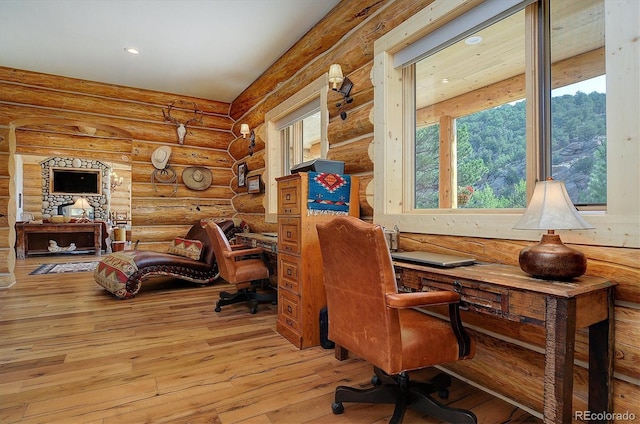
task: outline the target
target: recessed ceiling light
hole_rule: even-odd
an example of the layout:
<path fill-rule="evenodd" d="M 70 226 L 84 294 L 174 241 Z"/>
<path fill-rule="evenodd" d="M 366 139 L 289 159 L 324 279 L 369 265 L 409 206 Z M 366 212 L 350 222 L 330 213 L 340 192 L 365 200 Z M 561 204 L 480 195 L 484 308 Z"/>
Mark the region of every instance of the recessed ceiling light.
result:
<path fill-rule="evenodd" d="M 443 78 L 441 81 L 441 83 L 445 84 L 449 83 L 449 79 L 447 78 Z"/>
<path fill-rule="evenodd" d="M 131 47 L 125 47 L 124 50 L 125 51 L 131 54 L 137 55 L 141 52 L 135 48 Z"/>
<path fill-rule="evenodd" d="M 469 45 L 473 45 L 481 43 L 483 39 L 481 38 L 483 37 L 479 36 L 475 35 L 477 36 L 472 36 L 465 39 L 465 44 Z"/>

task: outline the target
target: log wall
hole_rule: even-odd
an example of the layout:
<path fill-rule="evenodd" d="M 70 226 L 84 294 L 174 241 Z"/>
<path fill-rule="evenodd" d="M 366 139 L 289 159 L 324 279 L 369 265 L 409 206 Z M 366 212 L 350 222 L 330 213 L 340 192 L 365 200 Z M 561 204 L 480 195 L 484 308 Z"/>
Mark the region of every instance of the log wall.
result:
<path fill-rule="evenodd" d="M 355 83 L 351 94 L 355 100 L 347 108 L 348 118 L 342 122 L 334 105 L 340 96 L 329 92 L 329 159 L 346 161 L 345 172 L 361 176 L 360 206 L 363 219 L 370 219 L 373 215 L 373 119 L 373 87 L 369 77 L 373 64 L 373 44 L 375 40 L 432 1 L 392 0 L 382 1 L 360 0 L 341 2 L 327 17 L 308 33 L 231 104 L 231 116 L 237 123 L 246 122 L 257 129 L 257 152 L 251 159 L 246 155 L 246 140 L 233 140 L 230 150 L 235 161 L 251 163 L 249 169 L 260 174 L 264 169 L 264 137 L 261 130 L 267 112 L 326 72 L 331 63 L 340 63 L 344 73 Z M 458 373 L 536 410 L 541 411 L 542 387 L 542 358 L 539 352 L 544 343 L 544 335 L 537 328 L 489 318 L 466 312 L 464 321 L 477 327 L 478 353 L 475 359 L 452 367 Z M 640 265 L 638 249 L 616 248 L 597 246 L 577 246 L 587 255 L 589 262 L 587 274 L 607 277 L 618 283 L 616 290 L 616 324 L 614 407 L 615 412 L 631 411 L 640 417 L 640 407 L 630 399 L 640 399 Z M 472 255 L 480 260 L 517 265 L 518 252 L 528 243 L 520 241 L 402 233 L 400 247 L 407 250 L 424 250 Z M 470 97 L 420 111 L 419 120 L 426 124 L 447 111 L 452 117 L 460 114 L 455 112 L 462 105 L 473 107 L 480 98 L 488 105 L 513 95 L 518 81 L 506 81 Z M 263 196 L 241 193 L 233 201 L 239 215 L 269 231 L 276 230 L 263 220 Z M 576 409 L 586 409 L 585 364 L 587 354 L 585 333 L 579 332 L 576 346 L 578 369 L 576 376 L 574 405 Z M 603 51 L 594 51 L 577 58 L 588 62 L 591 56 L 603 55 Z M 555 65 L 569 70 L 575 62 Z"/>
<path fill-rule="evenodd" d="M 139 248 L 163 250 L 171 239 L 186 232 L 184 228 L 201 218 L 233 216 L 235 212 L 232 203 L 234 192 L 230 187 L 234 174 L 232 167 L 234 161 L 228 152 L 229 143 L 235 138 L 231 132 L 233 121 L 229 116 L 230 105 L 226 103 L 42 74 L 0 67 L 0 136 L 5 138 L 0 144 L 0 201 L 3 211 L 7 210 L 9 180 L 7 143 L 9 123 L 23 118 L 61 118 L 113 126 L 130 132 L 133 139 L 111 138 L 98 134 L 92 136 L 58 126 L 48 126 L 16 131 L 16 153 L 44 158 L 56 155 L 67 157 L 88 157 L 114 164 L 119 175 L 126 181 L 113 195 L 114 209 L 121 213 L 131 205 L 131 239 L 140 242 Z M 164 120 L 162 110 L 175 100 L 194 102 L 203 113 L 202 124 L 189 125 L 183 146 L 178 143 L 175 124 Z M 151 178 L 154 168 L 150 160 L 152 153 L 161 146 L 170 146 L 172 150 L 169 164 L 177 173 L 177 184 L 157 184 L 154 189 Z M 39 173 L 31 162 L 24 165 L 24 212 L 40 211 Z M 182 182 L 182 171 L 189 166 L 204 166 L 212 171 L 213 184 L 207 190 L 195 191 L 188 188 Z M 193 111 L 174 108 L 171 115 L 183 121 L 193 116 Z M 13 247 L 6 237 L 2 237 L 0 252 Z M 0 216 L 0 227 L 7 227 L 6 216 Z M 0 262 L 0 273 L 4 272 L 6 264 Z"/>
<path fill-rule="evenodd" d="M 373 88 L 369 78 L 375 40 L 429 4 L 431 0 L 348 0 L 341 3 L 266 71 L 231 104 L 193 99 L 205 113 L 204 126 L 190 127 L 183 147 L 176 144 L 175 127 L 163 121 L 161 109 L 177 98 L 172 95 L 0 68 L 0 136 L 6 139 L 0 142 L 0 208 L 7 210 L 8 165 L 7 124 L 13 120 L 24 117 L 51 116 L 91 120 L 122 128 L 134 134 L 130 148 L 97 146 L 91 148 L 111 160 L 131 164 L 131 196 L 134 240 L 139 239 L 146 248 L 160 250 L 167 240 L 186 231 L 186 223 L 204 216 L 226 216 L 233 214 L 247 220 L 256 231 L 276 231 L 275 224 L 264 223 L 264 195 L 247 194 L 246 189 L 237 187 L 236 171 L 238 162 L 247 162 L 250 175 L 262 173 L 265 167 L 263 126 L 266 113 L 326 72 L 331 63 L 340 63 L 345 74 L 354 82 L 353 101 L 347 108 L 348 118 L 342 122 L 334 105 L 339 98 L 335 93 L 329 93 L 329 159 L 346 161 L 346 172 L 361 177 L 360 207 L 364 219 L 373 217 Z M 454 366 L 456 372 L 539 411 L 542 387 L 540 347 L 544 339 L 539 330 L 533 327 L 466 313 L 463 322 L 473 326 L 479 344 L 476 359 Z M 640 396 L 640 267 L 638 249 L 580 246 L 589 259 L 587 274 L 604 276 L 616 282 L 615 363 L 614 412 L 631 411 L 640 416 L 637 400 Z M 528 243 L 520 241 L 402 233 L 399 243 L 402 249 L 469 254 L 481 260 L 516 265 L 519 250 Z M 180 175 L 185 166 L 202 165 L 212 169 L 214 182 L 208 190 L 195 193 L 180 183 L 174 196 L 172 187 L 152 188 L 150 155 L 160 145 L 169 145 L 174 149 L 170 163 Z M 20 152 L 34 154 L 74 150 L 72 145 L 52 136 L 30 135 L 36 139 L 17 143 Z M 579 409 L 585 405 L 586 334 L 579 332 L 576 346 L 578 370 L 575 387 L 575 404 Z M 256 154 L 247 156 L 247 141 L 232 135 L 239 133 L 239 125 L 246 122 L 257 132 Z M 0 253 L 9 249 L 5 216 L 0 216 Z M 426 122 L 434 111 L 424 110 L 420 117 Z M 0 259 L 0 273 L 7 267 L 2 255 Z M 493 96 L 500 91 L 495 88 L 486 93 Z"/>

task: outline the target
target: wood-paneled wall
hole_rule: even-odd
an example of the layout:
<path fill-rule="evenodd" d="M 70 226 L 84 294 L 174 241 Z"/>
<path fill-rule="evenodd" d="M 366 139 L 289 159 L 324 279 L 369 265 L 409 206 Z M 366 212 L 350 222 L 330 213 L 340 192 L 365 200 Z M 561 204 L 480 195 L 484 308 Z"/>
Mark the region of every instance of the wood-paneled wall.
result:
<path fill-rule="evenodd" d="M 175 127 L 163 121 L 161 108 L 177 98 L 172 95 L 0 68 L 0 137 L 7 138 L 7 126 L 10 121 L 27 116 L 53 116 L 96 121 L 122 128 L 134 134 L 129 152 L 113 151 L 95 147 L 104 155 L 130 155 L 132 186 L 133 240 L 140 239 L 147 249 L 156 247 L 187 228 L 184 223 L 205 216 L 225 216 L 234 214 L 246 220 L 258 231 L 275 231 L 275 225 L 264 222 L 264 196 L 246 194 L 245 189 L 238 189 L 235 171 L 238 163 L 247 162 L 250 173 L 261 173 L 265 167 L 263 122 L 267 112 L 327 71 L 331 63 L 341 63 L 344 72 L 354 82 L 353 101 L 347 108 L 348 120 L 341 120 L 334 105 L 338 97 L 330 92 L 329 158 L 346 161 L 346 172 L 361 176 L 360 206 L 364 219 L 373 217 L 373 89 L 370 78 L 375 40 L 429 4 L 432 0 L 349 0 L 342 2 L 279 59 L 231 104 L 193 99 L 205 113 L 204 125 L 190 128 L 183 147 L 176 144 Z M 456 372 L 539 411 L 542 386 L 540 353 L 528 347 L 541 345 L 544 336 L 532 327 L 467 313 L 463 321 L 474 326 L 478 342 L 478 355 Z M 579 245 L 589 259 L 587 274 L 604 276 L 618 283 L 616 290 L 615 361 L 614 412 L 630 411 L 639 417 L 640 379 L 640 265 L 638 249 Z M 519 241 L 402 233 L 399 245 L 404 249 L 469 254 L 483 261 L 516 264 L 518 252 L 527 243 Z M 213 184 L 207 191 L 195 193 L 180 183 L 175 196 L 171 196 L 172 188 L 164 186 L 155 191 L 150 183 L 151 171 L 150 154 L 161 145 L 171 145 L 173 152 L 170 163 L 180 175 L 185 166 L 205 165 L 213 171 Z M 586 335 L 579 331 L 576 347 L 578 369 L 575 387 L 575 406 L 584 408 L 586 396 L 584 381 Z M 25 153 L 41 154 L 45 151 L 69 151 L 72 147 L 52 138 L 46 141 L 18 144 Z M 6 210 L 8 144 L 4 140 L 0 145 L 0 206 Z M 233 135 L 239 133 L 239 124 L 245 122 L 257 131 L 256 153 L 249 158 L 246 141 Z M 6 217 L 0 217 L 0 240 L 7 240 Z"/>
<path fill-rule="evenodd" d="M 331 63 L 340 63 L 344 72 L 354 83 L 352 94 L 354 101 L 347 107 L 348 119 L 341 120 L 335 107 L 339 95 L 329 92 L 330 121 L 329 126 L 330 159 L 345 161 L 345 172 L 361 176 L 360 213 L 365 220 L 373 217 L 373 119 L 373 87 L 370 79 L 374 41 L 394 27 L 428 5 L 430 0 L 342 1 L 330 14 L 294 46 L 231 104 L 231 115 L 237 123 L 246 122 L 258 130 L 257 154 L 250 158 L 246 154 L 246 141 L 233 140 L 230 150 L 235 160 L 250 162 L 250 169 L 260 174 L 264 167 L 264 135 L 261 129 L 267 112 L 327 71 Z M 544 346 L 544 335 L 535 328 L 467 313 L 463 319 L 477 327 L 478 351 L 476 358 L 455 369 L 458 373 L 536 410 L 541 411 L 542 385 L 541 354 L 527 346 Z M 614 406 L 616 412 L 632 411 L 640 417 L 640 408 L 635 400 L 640 399 L 640 264 L 640 252 L 636 249 L 595 246 L 576 246 L 587 254 L 589 262 L 587 274 L 607 277 L 618 283 L 616 290 L 616 344 Z M 480 260 L 517 265 L 518 252 L 528 243 L 520 241 L 402 233 L 400 247 L 407 250 L 424 250 L 472 255 Z M 260 227 L 269 228 L 260 215 L 264 212 L 262 196 L 239 193 L 233 202 L 238 214 L 253 223 L 254 216 Z M 584 382 L 584 371 L 587 354 L 585 333 L 579 332 L 576 346 L 578 367 L 574 402 L 577 408 L 585 409 L 586 389 Z M 491 87 L 491 96 L 504 91 L 504 87 Z M 428 111 L 424 110 L 420 119 L 428 121 Z M 456 105 L 473 103 L 457 100 Z M 484 334 L 492 334 L 498 337 L 489 337 Z M 601 55 L 601 51 L 589 53 Z"/>
<path fill-rule="evenodd" d="M 173 237 L 183 234 L 188 226 L 201 218 L 231 216 L 235 213 L 232 203 L 234 192 L 231 188 L 234 161 L 228 152 L 229 143 L 235 138 L 231 132 L 233 121 L 229 116 L 230 104 L 151 91 L 124 87 L 0 67 L 0 137 L 5 138 L 0 143 L 0 201 L 3 211 L 7 211 L 9 178 L 7 143 L 10 123 L 25 118 L 61 118 L 113 126 L 128 131 L 132 136 L 131 140 L 115 139 L 52 126 L 40 131 L 32 129 L 16 131 L 16 153 L 41 156 L 87 157 L 130 167 L 125 183 L 130 187 L 130 197 L 133 241 L 140 240 L 140 248 L 163 250 Z M 175 124 L 165 121 L 161 110 L 176 100 L 195 102 L 203 114 L 203 124 L 188 126 L 183 146 L 178 143 Z M 152 184 L 151 178 L 154 168 L 149 158 L 159 146 L 170 146 L 172 150 L 169 164 L 177 173 L 177 184 Z M 214 182 L 208 189 L 201 191 L 190 190 L 182 182 L 182 171 L 189 166 L 204 166 L 211 170 Z M 0 216 L 1 239 L 0 252 L 13 248 L 6 235 L 7 217 Z M 25 201 L 34 201 L 38 196 L 36 184 L 30 180 L 24 189 Z M 182 121 L 193 116 L 193 111 L 174 108 L 171 115 Z M 31 170 L 27 165 L 25 178 L 32 179 Z M 29 203 L 29 211 L 41 209 Z M 6 269 L 6 264 L 0 263 L 0 274 Z M 118 203 L 119 213 L 123 206 Z"/>

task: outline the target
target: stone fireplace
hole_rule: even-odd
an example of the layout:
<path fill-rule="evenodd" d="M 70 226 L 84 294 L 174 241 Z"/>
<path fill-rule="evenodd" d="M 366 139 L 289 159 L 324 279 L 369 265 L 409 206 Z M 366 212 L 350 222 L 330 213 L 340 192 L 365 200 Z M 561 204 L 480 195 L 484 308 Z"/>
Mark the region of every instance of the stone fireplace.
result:
<path fill-rule="evenodd" d="M 74 158 L 50 157 L 40 163 L 42 174 L 42 214 L 43 218 L 47 218 L 51 216 L 59 214 L 60 207 L 66 205 L 74 203 L 79 197 L 85 197 L 94 210 L 94 219 L 99 220 L 108 220 L 110 205 L 110 173 L 111 167 L 97 160 Z M 99 180 L 99 193 L 60 193 L 54 192 L 52 177 L 52 169 L 62 169 L 67 167 L 69 170 L 80 171 L 85 170 L 94 172 L 98 171 L 101 177 Z"/>

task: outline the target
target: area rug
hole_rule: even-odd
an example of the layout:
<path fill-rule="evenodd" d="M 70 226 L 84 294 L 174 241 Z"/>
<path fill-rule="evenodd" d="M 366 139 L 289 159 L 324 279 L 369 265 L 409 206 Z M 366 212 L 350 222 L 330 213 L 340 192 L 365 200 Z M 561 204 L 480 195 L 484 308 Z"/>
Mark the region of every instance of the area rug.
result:
<path fill-rule="evenodd" d="M 30 275 L 53 274 L 61 273 L 78 272 L 92 272 L 98 265 L 99 261 L 94 261 L 90 262 L 75 262 L 69 263 L 47 264 L 40 265 L 40 266 L 30 273 Z"/>

